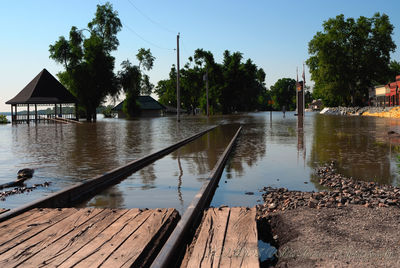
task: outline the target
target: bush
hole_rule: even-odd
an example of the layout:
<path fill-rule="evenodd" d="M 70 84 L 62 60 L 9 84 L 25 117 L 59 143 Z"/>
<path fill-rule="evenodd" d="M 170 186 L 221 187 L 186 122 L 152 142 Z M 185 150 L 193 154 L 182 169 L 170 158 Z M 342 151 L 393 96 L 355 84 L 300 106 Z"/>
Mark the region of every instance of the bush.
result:
<path fill-rule="evenodd" d="M 7 119 L 5 115 L 0 115 L 0 124 L 5 124 L 10 123 Z"/>

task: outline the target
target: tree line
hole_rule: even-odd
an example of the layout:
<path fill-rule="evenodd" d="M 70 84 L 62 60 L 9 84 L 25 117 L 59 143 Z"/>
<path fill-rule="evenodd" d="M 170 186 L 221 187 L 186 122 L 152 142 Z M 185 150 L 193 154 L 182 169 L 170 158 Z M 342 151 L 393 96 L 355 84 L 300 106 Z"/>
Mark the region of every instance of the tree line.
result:
<path fill-rule="evenodd" d="M 250 111 L 266 109 L 269 96 L 265 84 L 265 79 L 266 75 L 263 69 L 256 66 L 250 58 L 243 62 L 243 54 L 239 52 L 230 53 L 227 49 L 223 55 L 223 63 L 216 62 L 212 53 L 198 48 L 180 71 L 180 81 L 181 103 L 182 108 L 190 112 L 194 112 L 194 109 L 199 107 L 206 112 L 206 94 L 205 79 L 209 80 L 209 106 L 210 114 L 224 113 L 225 114 L 242 111 Z M 165 105 L 176 106 L 176 83 L 177 73 L 175 65 L 173 65 L 169 74 L 169 78 L 158 82 L 154 92 L 158 95 L 160 103 Z"/>
<path fill-rule="evenodd" d="M 122 28 L 122 23 L 109 2 L 103 5 L 98 5 L 93 19 L 88 23 L 87 28 L 82 29 L 72 26 L 68 38 L 62 36 L 53 44 L 49 46 L 50 58 L 63 65 L 64 71 L 57 74 L 60 81 L 78 100 L 80 114 L 84 114 L 88 121 L 96 120 L 96 109 L 105 102 L 106 97 L 116 97 L 123 93 L 126 98 L 123 105 L 123 111 L 131 117 L 140 113 L 140 107 L 137 101 L 139 95 L 149 95 L 153 92 L 158 95 L 160 102 L 165 105 L 176 106 L 176 80 L 177 72 L 174 64 L 171 68 L 168 79 L 159 81 L 156 87 L 150 83 L 150 79 L 146 72 L 152 69 L 155 59 L 152 55 L 150 49 L 141 48 L 136 55 L 137 65 L 133 64 L 129 59 L 122 61 L 120 71 L 115 73 L 115 58 L 111 53 L 116 50 L 119 44 L 117 34 Z M 261 110 L 281 110 L 283 105 L 288 110 L 293 110 L 295 106 L 295 80 L 288 78 L 281 79 L 268 90 L 265 84 L 266 73 L 250 59 L 244 60 L 242 53 L 225 50 L 222 63 L 216 62 L 212 53 L 202 49 L 197 49 L 180 71 L 181 107 L 189 112 L 194 112 L 197 107 L 206 112 L 206 102 L 205 77 L 209 82 L 209 100 L 210 114 L 228 113 Z"/>

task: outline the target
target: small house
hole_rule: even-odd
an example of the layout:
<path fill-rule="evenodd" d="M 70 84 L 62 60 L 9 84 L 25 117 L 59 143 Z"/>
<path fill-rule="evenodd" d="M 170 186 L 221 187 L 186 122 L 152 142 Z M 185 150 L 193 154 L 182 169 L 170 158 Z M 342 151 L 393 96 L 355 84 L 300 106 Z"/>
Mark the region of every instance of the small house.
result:
<path fill-rule="evenodd" d="M 140 114 L 138 114 L 138 116 L 143 117 L 154 117 L 163 116 L 166 109 L 166 107 L 160 103 L 150 96 L 139 96 L 137 100 L 140 106 Z M 118 114 L 118 118 L 126 118 L 126 114 L 122 111 L 124 101 L 120 103 L 112 109 L 112 111 L 117 113 Z"/>

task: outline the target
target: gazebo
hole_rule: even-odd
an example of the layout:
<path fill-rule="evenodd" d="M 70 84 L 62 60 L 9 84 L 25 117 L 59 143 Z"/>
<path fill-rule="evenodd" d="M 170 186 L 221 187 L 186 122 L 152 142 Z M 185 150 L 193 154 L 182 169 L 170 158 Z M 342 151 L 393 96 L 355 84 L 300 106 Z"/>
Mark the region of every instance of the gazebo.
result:
<path fill-rule="evenodd" d="M 73 119 L 78 120 L 77 113 L 77 99 L 53 76 L 44 68 L 39 74 L 12 99 L 6 102 L 6 104 L 11 104 L 11 117 L 13 123 L 20 123 L 25 122 L 29 124 L 30 120 L 36 123 L 42 120 L 46 120 L 46 121 L 58 118 Z M 54 114 L 47 114 L 46 117 L 38 117 L 37 105 L 48 106 L 54 105 Z M 74 106 L 74 113 L 63 113 L 62 109 L 63 103 L 65 106 Z M 17 107 L 21 106 L 26 106 L 27 110 L 26 114 L 17 114 Z M 34 105 L 34 114 L 30 115 L 30 105 Z"/>

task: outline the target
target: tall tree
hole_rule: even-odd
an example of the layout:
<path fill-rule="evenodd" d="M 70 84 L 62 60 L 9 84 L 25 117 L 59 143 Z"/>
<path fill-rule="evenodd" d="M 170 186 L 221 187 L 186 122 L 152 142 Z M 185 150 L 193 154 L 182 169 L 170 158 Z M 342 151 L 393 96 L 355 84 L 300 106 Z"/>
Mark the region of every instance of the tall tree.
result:
<path fill-rule="evenodd" d="M 140 93 L 141 73 L 138 66 L 133 66 L 129 60 L 126 60 L 121 63 L 122 70 L 118 71 L 118 77 L 121 88 L 124 92 L 126 97 L 124 101 L 123 107 L 123 111 L 128 117 L 128 118 L 132 117 L 139 112 L 140 108 L 138 102 L 137 104 L 137 99 Z"/>
<path fill-rule="evenodd" d="M 273 103 L 272 107 L 276 110 L 281 110 L 283 106 L 285 106 L 287 111 L 288 110 L 294 110 L 296 107 L 296 82 L 294 79 L 288 78 L 282 78 L 277 81 L 272 87 L 271 85 L 271 92 Z"/>
<path fill-rule="evenodd" d="M 122 25 L 117 12 L 113 10 L 112 5 L 108 2 L 103 5 L 97 5 L 95 16 L 88 24 L 88 29 L 78 30 L 74 25 L 70 31 L 69 40 L 62 36 L 49 49 L 50 57 L 59 63 L 64 65 L 65 71 L 59 73 L 58 76 L 62 83 L 77 97 L 79 104 L 86 112 L 87 121 L 96 120 L 96 109 L 104 100 L 107 95 L 115 95 L 119 91 L 117 79 L 113 71 L 115 63 L 115 59 L 110 53 L 118 48 L 119 42 L 117 38 L 117 33 L 121 30 Z M 84 35 L 84 31 L 90 32 L 88 37 Z"/>
<path fill-rule="evenodd" d="M 311 75 L 311 79 L 315 82 L 314 89 L 314 93 L 315 97 L 320 98 L 324 101 L 325 105 L 359 105 L 368 99 L 368 88 L 375 84 L 381 84 L 386 82 L 385 80 L 389 71 L 390 57 L 390 53 L 394 51 L 396 47 L 392 39 L 393 27 L 387 15 L 376 13 L 372 18 L 360 17 L 356 20 L 352 18 L 345 19 L 342 14 L 323 22 L 323 32 L 318 32 L 309 43 L 309 52 L 311 56 L 307 61 Z"/>
<path fill-rule="evenodd" d="M 126 98 L 124 102 L 123 109 L 124 113 L 130 118 L 140 113 L 140 105 L 137 101 L 140 94 L 145 95 L 150 95 L 152 91 L 154 86 L 150 83 L 149 76 L 143 73 L 142 68 L 145 70 L 151 70 L 155 59 L 152 55 L 149 49 L 140 48 L 136 56 L 139 62 L 139 65 L 134 65 L 128 60 L 123 61 L 121 65 L 122 70 L 118 72 L 118 76 L 120 87 L 125 94 Z"/>

